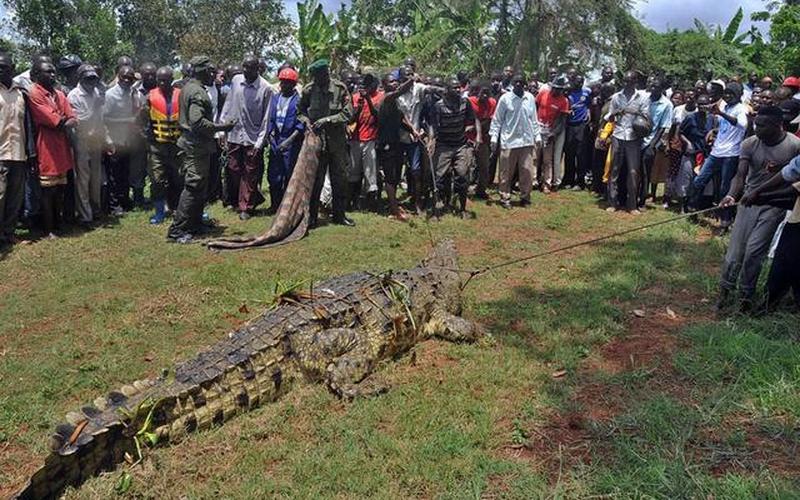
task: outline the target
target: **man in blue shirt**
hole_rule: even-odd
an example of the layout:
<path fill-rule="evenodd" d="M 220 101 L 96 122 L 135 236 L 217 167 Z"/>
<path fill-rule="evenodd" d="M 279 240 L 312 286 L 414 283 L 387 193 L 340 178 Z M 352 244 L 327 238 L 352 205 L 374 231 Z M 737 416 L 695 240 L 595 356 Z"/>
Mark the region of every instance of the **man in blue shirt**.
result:
<path fill-rule="evenodd" d="M 664 82 L 656 77 L 650 84 L 650 90 L 649 110 L 652 127 L 650 134 L 644 138 L 642 146 L 643 150 L 643 161 L 642 177 L 639 188 L 638 204 L 639 208 L 644 208 L 649 186 L 651 182 L 653 166 L 657 149 L 662 145 L 662 140 L 668 133 L 671 127 L 673 119 L 673 106 L 670 100 L 664 94 Z"/>
<path fill-rule="evenodd" d="M 588 167 L 587 162 L 587 142 L 590 138 L 588 128 L 590 117 L 591 91 L 584 87 L 584 76 L 576 75 L 571 81 L 571 87 L 568 96 L 571 112 L 567 123 L 565 145 L 565 166 L 563 184 L 565 189 L 581 190 L 585 188 L 585 178 Z"/>

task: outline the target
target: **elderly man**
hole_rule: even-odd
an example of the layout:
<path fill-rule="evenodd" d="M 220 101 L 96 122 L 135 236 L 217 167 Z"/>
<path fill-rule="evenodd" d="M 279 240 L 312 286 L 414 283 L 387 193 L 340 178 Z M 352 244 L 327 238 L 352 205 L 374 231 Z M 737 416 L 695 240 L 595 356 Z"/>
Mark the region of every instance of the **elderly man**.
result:
<path fill-rule="evenodd" d="M 26 172 L 26 162 L 33 144 L 29 135 L 32 129 L 28 125 L 26 99 L 23 89 L 13 83 L 14 65 L 12 57 L 8 53 L 0 52 L 0 247 L 13 244 L 16 240 L 14 235 L 18 215 L 23 203 Z"/>
<path fill-rule="evenodd" d="M 300 119 L 322 137 L 324 145 L 320 155 L 317 177 L 310 202 L 310 227 L 317 226 L 320 199 L 326 172 L 330 172 L 333 201 L 333 222 L 338 225 L 355 226 L 355 222 L 346 216 L 345 209 L 348 198 L 347 187 L 347 176 L 348 168 L 346 126 L 353 114 L 352 99 L 344 83 L 330 78 L 329 63 L 326 59 L 319 59 L 308 67 L 313 80 L 303 90 L 299 106 Z"/>
<path fill-rule="evenodd" d="M 502 148 L 500 155 L 500 189 L 501 203 L 504 208 L 510 208 L 511 184 L 515 174 L 519 174 L 520 197 L 522 206 L 530 205 L 530 197 L 535 174 L 536 148 L 541 147 L 542 141 L 536 104 L 536 100 L 531 93 L 525 91 L 525 76 L 517 73 L 512 79 L 512 91 L 504 94 L 499 99 L 490 128 L 490 138 L 493 149 Z"/>
<path fill-rule="evenodd" d="M 129 195 L 130 187 L 130 166 L 131 156 L 134 150 L 136 132 L 135 125 L 138 112 L 138 100 L 132 88 L 135 81 L 134 69 L 130 66 L 121 66 L 117 74 L 117 83 L 106 92 L 103 113 L 105 122 L 113 147 L 113 152 L 107 157 L 107 175 L 109 187 L 109 204 L 114 215 L 122 215 L 125 211 L 132 210 L 132 202 Z"/>
<path fill-rule="evenodd" d="M 103 112 L 104 99 L 97 88 L 100 80 L 93 66 L 84 64 L 78 70 L 78 84 L 67 96 L 78 121 L 75 148 L 75 168 L 76 202 L 79 221 L 83 224 L 91 224 L 101 210 L 102 168 L 102 160 L 103 150 L 111 148 L 111 142 L 104 123 Z"/>
<path fill-rule="evenodd" d="M 263 174 L 263 155 L 269 121 L 269 109 L 272 99 L 272 87 L 259 73 L 259 62 L 257 56 L 249 55 L 242 62 L 243 73 L 232 78 L 231 87 L 220 116 L 222 122 L 235 121 L 236 125 L 227 135 L 228 154 L 227 173 L 228 199 L 235 203 L 241 220 L 247 220 L 257 206 L 265 201 L 259 190 L 259 182 Z"/>
<path fill-rule="evenodd" d="M 221 131 L 226 132 L 232 129 L 236 123 L 225 123 L 217 126 L 213 121 L 214 110 L 206 87 L 212 85 L 215 77 L 215 70 L 208 57 L 198 55 L 190 60 L 193 75 L 182 87 L 179 99 L 179 112 L 178 121 L 181 131 L 181 136 L 177 143 L 183 155 L 184 185 L 173 220 L 168 232 L 169 241 L 184 244 L 193 242 L 195 236 L 203 231 L 203 209 L 207 199 L 211 157 L 216 148 L 215 134 Z"/>

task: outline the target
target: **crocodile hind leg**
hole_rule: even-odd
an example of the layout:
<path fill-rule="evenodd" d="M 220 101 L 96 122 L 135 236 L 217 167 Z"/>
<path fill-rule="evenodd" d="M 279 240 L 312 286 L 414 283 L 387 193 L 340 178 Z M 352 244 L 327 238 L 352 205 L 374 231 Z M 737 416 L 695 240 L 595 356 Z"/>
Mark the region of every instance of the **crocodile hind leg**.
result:
<path fill-rule="evenodd" d="M 365 380 L 373 371 L 376 361 L 365 333 L 357 329 L 347 328 L 331 328 L 317 333 L 310 339 L 310 343 L 299 350 L 301 363 L 305 372 L 319 374 L 331 391 L 339 397 L 352 400 L 356 397 L 379 394 L 386 391 L 387 386 L 375 381 Z"/>
<path fill-rule="evenodd" d="M 445 311 L 437 311 L 432 315 L 430 321 L 423 326 L 423 331 L 426 336 L 439 338 L 447 341 L 459 343 L 474 343 L 486 334 L 478 323 L 466 319 L 452 314 Z"/>

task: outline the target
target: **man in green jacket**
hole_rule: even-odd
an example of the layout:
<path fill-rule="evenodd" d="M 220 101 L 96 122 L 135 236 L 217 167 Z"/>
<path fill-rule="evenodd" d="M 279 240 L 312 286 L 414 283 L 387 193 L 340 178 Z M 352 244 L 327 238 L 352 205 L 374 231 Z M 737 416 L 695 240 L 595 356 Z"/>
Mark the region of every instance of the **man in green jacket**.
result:
<path fill-rule="evenodd" d="M 202 231 L 202 215 L 207 196 L 211 157 L 216 145 L 215 133 L 219 131 L 230 131 L 235 123 L 229 123 L 218 125 L 213 122 L 214 111 L 205 85 L 213 85 L 215 73 L 214 68 L 207 56 L 197 56 L 191 59 L 192 76 L 183 86 L 179 100 L 179 116 L 178 121 L 182 136 L 178 140 L 178 146 L 183 157 L 184 185 L 174 216 L 174 220 L 168 231 L 168 240 L 180 243 L 191 243 L 194 236 Z"/>
<path fill-rule="evenodd" d="M 321 191 L 323 187 L 326 171 L 330 170 L 330 176 L 333 200 L 332 215 L 333 223 L 352 227 L 356 223 L 346 216 L 345 209 L 348 198 L 347 192 L 348 162 L 346 127 L 353 115 L 352 98 L 344 83 L 330 78 L 328 60 L 320 59 L 310 65 L 309 70 L 313 81 L 304 88 L 298 108 L 300 119 L 321 136 L 323 147 L 320 156 L 317 176 L 310 204 L 310 228 L 317 225 Z"/>

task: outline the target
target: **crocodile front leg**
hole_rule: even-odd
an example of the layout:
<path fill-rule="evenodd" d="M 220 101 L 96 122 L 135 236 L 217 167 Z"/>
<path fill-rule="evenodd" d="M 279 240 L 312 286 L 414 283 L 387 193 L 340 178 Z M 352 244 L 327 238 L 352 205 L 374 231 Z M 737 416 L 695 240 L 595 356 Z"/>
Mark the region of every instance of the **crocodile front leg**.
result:
<path fill-rule="evenodd" d="M 298 354 L 302 369 L 307 373 L 317 375 L 313 378 L 321 378 L 333 393 L 342 398 L 351 399 L 361 396 L 375 395 L 385 392 L 389 387 L 378 382 L 365 380 L 375 368 L 377 360 L 364 332 L 354 328 L 332 328 L 316 333 L 308 344 L 299 349 Z"/>
<path fill-rule="evenodd" d="M 441 310 L 433 312 L 430 319 L 423 327 L 423 332 L 426 337 L 435 337 L 444 340 L 457 343 L 473 343 L 485 335 L 484 331 L 478 323 L 466 319 Z"/>

